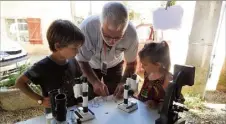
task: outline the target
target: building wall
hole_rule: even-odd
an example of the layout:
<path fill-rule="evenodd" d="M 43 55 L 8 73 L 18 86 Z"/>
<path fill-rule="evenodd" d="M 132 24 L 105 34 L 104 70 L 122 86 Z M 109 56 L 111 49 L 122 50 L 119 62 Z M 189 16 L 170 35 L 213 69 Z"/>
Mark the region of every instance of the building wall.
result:
<path fill-rule="evenodd" d="M 224 62 L 224 63 L 221 71 L 219 72 L 221 72 L 219 78 L 218 85 L 217 86 L 217 90 L 226 92 L 226 56 Z"/>
<path fill-rule="evenodd" d="M 226 7 L 225 0 L 222 5 L 222 10 L 219 22 L 218 27 L 216 34 L 215 40 L 212 53 L 212 58 L 210 64 L 210 69 L 211 67 L 209 74 L 209 78 L 207 83 L 206 90 L 216 90 L 217 87 L 217 90 L 222 90 L 226 91 L 226 82 L 225 78 L 226 72 L 226 60 L 225 62 L 226 56 L 226 48 L 225 29 L 225 25 L 226 19 L 225 21 L 226 11 Z M 218 87 L 217 85 L 218 83 Z"/>
<path fill-rule="evenodd" d="M 187 57 L 186 62 L 186 64 L 192 65 L 196 67 L 196 71 L 195 84 L 193 87 L 188 88 L 189 91 L 193 93 L 198 93 L 202 94 L 204 93 L 206 84 L 208 77 L 210 61 L 211 61 L 211 56 L 213 48 L 213 45 L 215 41 L 216 33 L 218 26 L 221 9 L 222 3 L 222 1 L 197 1 L 196 4 L 194 18 L 190 36 L 189 39 L 189 45 Z"/>
<path fill-rule="evenodd" d="M 4 20 L 8 18 L 25 18 L 23 19 L 30 18 L 40 18 L 41 20 L 41 32 L 43 40 L 43 44 L 41 45 L 33 45 L 25 43 L 20 43 L 29 51 L 27 52 L 33 53 L 48 52 L 48 44 L 46 38 L 46 32 L 48 28 L 52 21 L 56 19 L 65 19 L 72 20 L 71 12 L 70 1 L 1 1 L 1 32 L 2 32 L 6 31 L 4 25 L 5 25 L 5 21 Z M 43 51 L 39 49 L 44 49 L 44 51 Z"/>
<path fill-rule="evenodd" d="M 212 48 L 213 46 L 219 20 L 222 2 L 223 1 L 198 1 L 196 5 L 195 15 L 194 18 L 192 27 L 191 34 L 189 38 L 189 45 L 191 45 L 190 49 L 194 49 L 193 52 L 190 52 L 188 57 L 194 58 L 186 61 L 189 63 L 191 61 L 194 65 L 206 68 L 209 66 L 210 54 L 211 56 Z"/>

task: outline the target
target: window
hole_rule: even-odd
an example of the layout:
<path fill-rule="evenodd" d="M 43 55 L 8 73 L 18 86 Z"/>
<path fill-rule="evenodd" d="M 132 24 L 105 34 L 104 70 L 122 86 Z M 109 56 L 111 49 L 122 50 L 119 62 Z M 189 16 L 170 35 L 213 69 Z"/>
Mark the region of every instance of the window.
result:
<path fill-rule="evenodd" d="M 27 24 L 25 23 L 18 23 L 19 32 L 20 31 L 28 30 Z"/>
<path fill-rule="evenodd" d="M 7 19 L 5 20 L 6 22 L 6 27 L 7 33 L 10 39 L 14 40 L 15 41 L 19 41 L 28 42 L 29 40 L 28 36 L 29 37 L 28 27 L 26 19 Z"/>

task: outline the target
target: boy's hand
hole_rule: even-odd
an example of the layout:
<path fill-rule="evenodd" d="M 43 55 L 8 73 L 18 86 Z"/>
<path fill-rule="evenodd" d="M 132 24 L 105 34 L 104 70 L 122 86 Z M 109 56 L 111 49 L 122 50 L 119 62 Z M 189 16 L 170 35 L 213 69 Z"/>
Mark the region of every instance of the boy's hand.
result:
<path fill-rule="evenodd" d="M 124 83 L 119 83 L 114 93 L 114 96 L 118 99 L 122 99 L 123 97 L 124 87 Z"/>
<path fill-rule="evenodd" d="M 108 88 L 103 82 L 99 81 L 97 83 L 96 81 L 93 85 L 93 89 L 96 94 L 102 96 L 108 96 L 109 94 Z"/>
<path fill-rule="evenodd" d="M 46 108 L 51 108 L 50 98 L 48 97 L 44 97 L 41 105 L 45 107 Z"/>

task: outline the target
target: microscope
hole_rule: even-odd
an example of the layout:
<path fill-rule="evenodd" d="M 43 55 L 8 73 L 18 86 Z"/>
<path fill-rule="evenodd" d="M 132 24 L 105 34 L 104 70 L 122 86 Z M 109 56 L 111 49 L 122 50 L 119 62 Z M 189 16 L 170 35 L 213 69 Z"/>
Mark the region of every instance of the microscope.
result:
<path fill-rule="evenodd" d="M 174 68 L 173 81 L 170 82 L 166 90 L 164 101 L 162 108 L 160 111 L 160 118 L 159 118 L 154 122 L 157 124 L 185 124 L 186 121 L 182 119 L 179 115 L 179 112 L 188 111 L 188 109 L 182 104 L 181 103 L 181 93 L 182 87 L 187 85 L 190 86 L 194 85 L 195 69 L 195 67 L 186 65 L 175 65 Z"/>
<path fill-rule="evenodd" d="M 75 110 L 74 114 L 77 120 L 79 119 L 82 122 L 94 119 L 95 117 L 94 113 L 88 108 L 88 86 L 87 79 L 86 77 L 82 77 L 79 79 L 75 79 L 76 84 L 75 84 L 73 88 L 74 92 L 74 95 L 77 100 L 78 103 L 81 103 L 82 101 L 82 107 L 78 107 L 76 111 Z"/>
<path fill-rule="evenodd" d="M 122 103 L 118 104 L 118 108 L 128 113 L 129 113 L 136 110 L 137 108 L 138 110 L 138 106 L 136 102 L 137 101 L 132 101 L 128 99 L 130 96 L 134 96 L 133 95 L 137 90 L 138 92 L 138 83 L 137 76 L 138 75 L 134 74 L 130 77 L 132 78 L 127 78 L 126 83 L 125 85 L 124 83 L 124 99 Z"/>
<path fill-rule="evenodd" d="M 78 108 L 76 111 L 72 110 L 70 112 L 71 117 L 70 120 L 71 121 L 67 120 L 67 105 L 66 107 L 67 102 L 67 98 L 66 94 L 60 92 L 60 89 L 55 89 L 49 92 L 49 97 L 50 95 L 52 113 L 53 119 L 51 122 L 51 124 L 66 124 L 69 122 L 73 123 L 74 124 L 78 124 L 84 121 L 90 120 L 94 118 L 96 118 L 95 117 L 94 113 L 90 110 L 88 108 L 88 88 L 87 79 L 86 77 L 82 77 L 80 78 L 75 78 L 74 81 L 73 92 L 74 90 L 74 96 L 76 99 L 77 105 L 79 105 L 79 103 L 82 103 L 82 107 L 78 107 Z"/>

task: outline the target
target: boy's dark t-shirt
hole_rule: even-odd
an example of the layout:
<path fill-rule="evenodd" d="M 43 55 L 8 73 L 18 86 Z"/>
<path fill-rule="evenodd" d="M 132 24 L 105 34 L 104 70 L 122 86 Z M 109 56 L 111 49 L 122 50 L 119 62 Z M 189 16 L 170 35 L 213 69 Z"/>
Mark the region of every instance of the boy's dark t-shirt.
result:
<path fill-rule="evenodd" d="M 82 75 L 82 73 L 79 66 L 77 60 L 76 62 L 75 58 L 71 59 L 69 59 L 67 63 L 63 65 L 60 65 L 56 63 L 48 57 L 46 57 L 33 65 L 33 66 L 24 73 L 30 80 L 33 83 L 37 85 L 40 85 L 42 90 L 42 94 L 44 97 L 48 97 L 48 92 L 54 89 L 59 89 L 60 87 L 60 90 L 67 94 L 67 106 L 72 106 L 76 104 L 76 100 L 74 97 L 73 88 L 74 80 L 72 79 L 81 77 Z"/>

